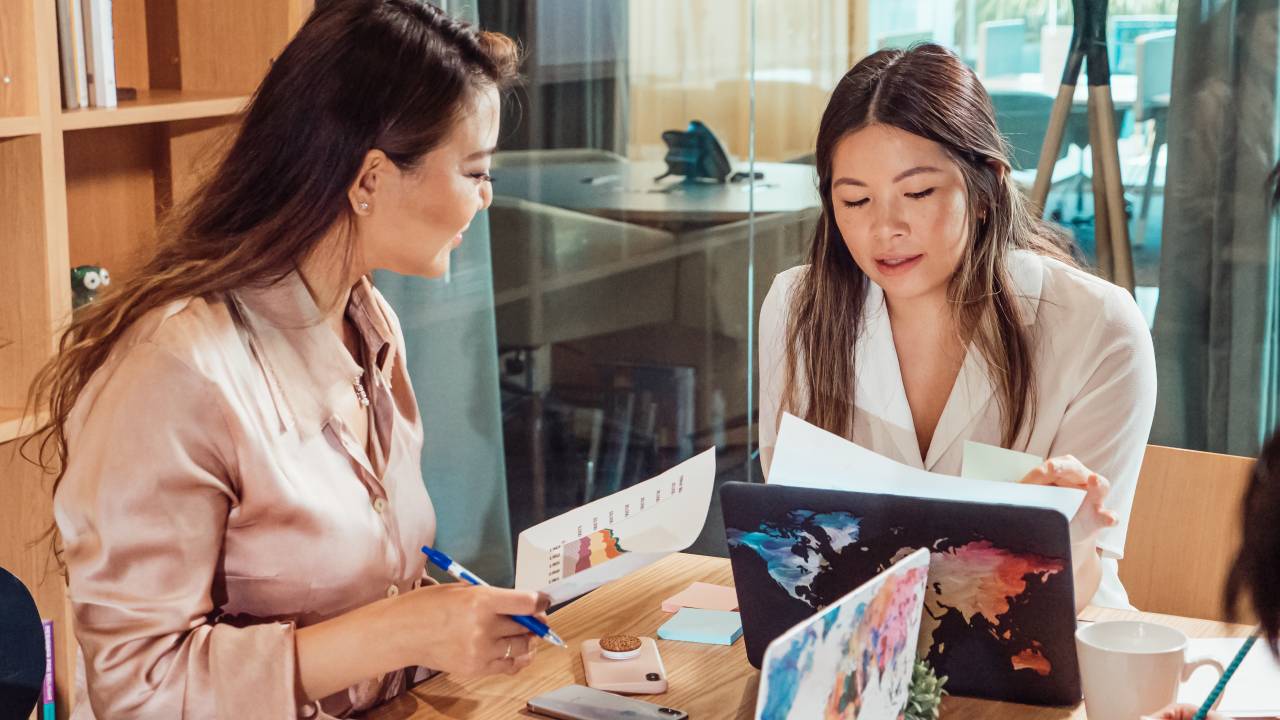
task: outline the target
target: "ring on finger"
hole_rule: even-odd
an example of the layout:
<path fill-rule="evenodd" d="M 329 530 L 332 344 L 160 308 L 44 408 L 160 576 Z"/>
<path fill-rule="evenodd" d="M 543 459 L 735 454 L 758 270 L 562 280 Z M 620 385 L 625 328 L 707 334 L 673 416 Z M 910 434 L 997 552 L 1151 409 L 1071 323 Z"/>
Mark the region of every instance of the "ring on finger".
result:
<path fill-rule="evenodd" d="M 512 641 L 508 640 L 505 653 L 502 659 L 507 660 L 511 659 L 512 655 Z"/>

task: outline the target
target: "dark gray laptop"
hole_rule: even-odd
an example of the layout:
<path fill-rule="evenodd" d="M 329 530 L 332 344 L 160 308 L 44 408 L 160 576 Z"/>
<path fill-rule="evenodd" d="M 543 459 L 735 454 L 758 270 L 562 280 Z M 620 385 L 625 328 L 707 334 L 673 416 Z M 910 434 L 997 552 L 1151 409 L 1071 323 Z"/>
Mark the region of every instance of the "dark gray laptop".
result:
<path fill-rule="evenodd" d="M 952 694 L 1045 705 L 1073 705 L 1082 698 L 1074 643 L 1075 608 L 1069 533 L 1066 518 L 1056 510 L 974 502 L 927 499 L 846 491 L 730 482 L 721 487 L 722 508 L 749 661 L 758 668 L 767 646 L 778 635 L 859 585 L 918 547 L 930 548 L 931 558 L 919 650 L 939 674 L 949 678 L 945 688 Z"/>

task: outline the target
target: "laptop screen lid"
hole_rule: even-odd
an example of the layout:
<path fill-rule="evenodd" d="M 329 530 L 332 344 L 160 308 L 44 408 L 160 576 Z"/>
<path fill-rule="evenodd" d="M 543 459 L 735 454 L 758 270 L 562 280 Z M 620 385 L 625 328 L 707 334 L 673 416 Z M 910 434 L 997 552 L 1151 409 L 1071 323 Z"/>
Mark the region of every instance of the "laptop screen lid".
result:
<path fill-rule="evenodd" d="M 720 489 L 726 534 L 743 623 L 748 660 L 759 667 L 769 642 L 918 548 L 927 548 L 931 561 L 918 650 L 948 682 L 950 693 L 1038 704 L 1068 705 L 1079 701 L 1080 691 L 1074 645 L 1075 615 L 1067 518 L 1053 509 L 760 484 L 727 483 Z"/>
<path fill-rule="evenodd" d="M 901 717 L 909 699 L 929 563 L 929 552 L 921 548 L 771 641 L 764 655 L 755 716 L 758 720 L 802 720 L 819 717 L 865 718 L 872 719 Z"/>

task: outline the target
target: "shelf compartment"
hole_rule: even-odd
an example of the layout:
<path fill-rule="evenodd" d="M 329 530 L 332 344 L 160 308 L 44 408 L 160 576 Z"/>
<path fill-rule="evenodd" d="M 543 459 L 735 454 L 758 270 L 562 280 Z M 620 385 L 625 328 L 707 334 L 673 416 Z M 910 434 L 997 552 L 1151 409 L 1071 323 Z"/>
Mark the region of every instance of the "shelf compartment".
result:
<path fill-rule="evenodd" d="M 28 386 L 35 373 L 52 355 L 52 321 L 48 301 L 50 297 L 47 264 L 40 135 L 0 139 L 0 187 L 5 189 L 0 198 L 0 248 L 4 249 L 4 263 L 0 264 L 0 369 L 0 408 L 22 407 L 25 403 Z"/>
<path fill-rule="evenodd" d="M 221 152 L 237 124 L 233 118 L 203 119 L 107 127 L 64 133 L 64 147 L 69 223 L 69 265 L 103 265 L 111 272 L 113 283 L 128 283 L 154 242 L 159 222 L 175 201 L 183 202 L 221 157 Z"/>

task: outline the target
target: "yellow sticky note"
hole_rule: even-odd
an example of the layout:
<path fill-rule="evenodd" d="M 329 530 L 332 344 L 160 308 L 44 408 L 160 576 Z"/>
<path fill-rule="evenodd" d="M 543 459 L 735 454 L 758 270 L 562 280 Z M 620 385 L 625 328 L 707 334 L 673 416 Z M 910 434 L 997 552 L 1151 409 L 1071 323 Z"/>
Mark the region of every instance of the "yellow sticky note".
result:
<path fill-rule="evenodd" d="M 1002 482 L 1016 482 L 1044 462 L 1043 458 L 1033 455 L 973 441 L 966 441 L 962 464 L 961 476 L 968 479 Z"/>

